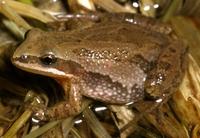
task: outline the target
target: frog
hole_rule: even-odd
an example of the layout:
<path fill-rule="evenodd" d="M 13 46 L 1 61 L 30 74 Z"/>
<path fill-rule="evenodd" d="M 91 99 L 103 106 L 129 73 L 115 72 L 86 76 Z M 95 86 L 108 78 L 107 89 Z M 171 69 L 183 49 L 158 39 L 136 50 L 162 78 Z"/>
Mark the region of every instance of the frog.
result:
<path fill-rule="evenodd" d="M 136 14 L 118 13 L 106 13 L 95 15 L 95 22 L 92 15 L 91 19 L 87 18 L 71 18 L 67 20 L 73 22 L 78 26 L 64 31 L 44 31 L 38 28 L 31 29 L 26 35 L 25 40 L 21 43 L 12 56 L 11 61 L 16 67 L 28 72 L 50 77 L 56 80 L 63 88 L 65 92 L 66 100 L 58 103 L 54 106 L 43 109 L 37 112 L 40 119 L 46 119 L 63 118 L 80 113 L 82 98 L 85 97 L 110 104 L 125 105 L 130 103 L 132 104 L 151 99 L 158 103 L 163 101 L 169 97 L 175 92 L 182 80 L 187 64 L 187 46 L 184 41 L 177 37 L 172 28 L 169 24 L 163 23 L 155 19 Z"/>

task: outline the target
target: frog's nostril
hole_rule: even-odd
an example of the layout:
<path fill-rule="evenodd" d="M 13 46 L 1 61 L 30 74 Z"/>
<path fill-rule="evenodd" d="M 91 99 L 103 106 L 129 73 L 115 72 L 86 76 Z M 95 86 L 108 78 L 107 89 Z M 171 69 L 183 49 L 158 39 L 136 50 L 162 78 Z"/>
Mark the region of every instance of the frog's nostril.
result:
<path fill-rule="evenodd" d="M 52 54 L 45 54 L 47 55 L 43 55 L 40 59 L 41 62 L 45 65 L 50 65 L 56 62 L 57 60 L 57 58 Z"/>

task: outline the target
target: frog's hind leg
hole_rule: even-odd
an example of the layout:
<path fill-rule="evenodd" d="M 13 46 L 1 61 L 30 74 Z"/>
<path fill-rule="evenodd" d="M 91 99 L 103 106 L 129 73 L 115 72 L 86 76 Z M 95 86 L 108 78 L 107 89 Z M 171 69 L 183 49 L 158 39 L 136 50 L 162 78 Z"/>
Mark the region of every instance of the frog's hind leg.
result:
<path fill-rule="evenodd" d="M 183 42 L 182 42 L 178 40 L 173 42 L 172 42 L 160 55 L 155 67 L 148 73 L 148 75 L 147 79 L 145 83 L 145 89 L 148 94 L 153 97 L 159 100 L 160 99 L 161 101 L 165 99 L 171 95 L 177 88 L 181 81 L 183 77 L 187 62 L 187 58 L 186 53 L 187 55 L 187 49 Z"/>

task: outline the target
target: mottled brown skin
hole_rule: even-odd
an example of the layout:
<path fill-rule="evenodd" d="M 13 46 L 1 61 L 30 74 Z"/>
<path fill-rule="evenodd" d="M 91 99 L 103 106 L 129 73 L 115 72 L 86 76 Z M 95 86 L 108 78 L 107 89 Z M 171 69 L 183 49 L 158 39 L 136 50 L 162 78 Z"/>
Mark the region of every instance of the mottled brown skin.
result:
<path fill-rule="evenodd" d="M 52 77 L 60 83 L 66 91 L 66 95 L 69 95 L 69 101 L 65 101 L 54 106 L 44 112 L 46 118 L 60 118 L 75 114 L 81 109 L 81 99 L 82 95 L 105 102 L 115 104 L 120 104 L 133 103 L 144 100 L 146 94 L 154 99 L 164 99 L 170 95 L 178 86 L 182 78 L 185 67 L 186 48 L 183 42 L 176 37 L 169 26 L 161 23 L 149 18 L 137 15 L 127 14 L 104 14 L 99 16 L 98 22 L 87 21 L 91 24 L 82 26 L 80 19 L 71 20 L 79 23 L 79 27 L 63 32 L 45 32 L 38 29 L 33 29 L 29 32 L 25 41 L 18 47 L 13 56 L 12 61 L 17 67 L 30 72 Z M 66 87 L 70 85 L 70 90 L 68 93 Z"/>

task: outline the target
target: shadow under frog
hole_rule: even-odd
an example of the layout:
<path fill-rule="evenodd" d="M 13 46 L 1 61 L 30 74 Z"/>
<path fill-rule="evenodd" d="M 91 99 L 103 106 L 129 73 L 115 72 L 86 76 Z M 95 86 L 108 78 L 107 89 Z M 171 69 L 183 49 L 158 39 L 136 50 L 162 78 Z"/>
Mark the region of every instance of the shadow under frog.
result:
<path fill-rule="evenodd" d="M 63 118 L 72 115 L 77 114 L 81 108 L 81 97 L 85 96 L 93 99 L 112 104 L 119 104 L 136 103 L 144 100 L 147 95 L 161 102 L 172 94 L 176 89 L 180 83 L 186 66 L 187 49 L 183 42 L 174 34 L 170 26 L 159 22 L 153 19 L 138 15 L 126 14 L 101 14 L 98 16 L 99 20 L 88 25 L 80 26 L 76 28 L 61 32 L 56 31 L 46 32 L 36 28 L 29 31 L 25 40 L 16 50 L 12 58 L 12 63 L 19 68 L 26 71 L 51 77 L 61 84 L 69 97 L 69 100 L 61 102 L 52 107 L 41 111 L 38 117 L 42 119 L 48 119 Z M 74 22 L 80 22 L 82 19 L 75 19 Z M 67 91 L 69 87 L 69 85 L 71 90 Z"/>

